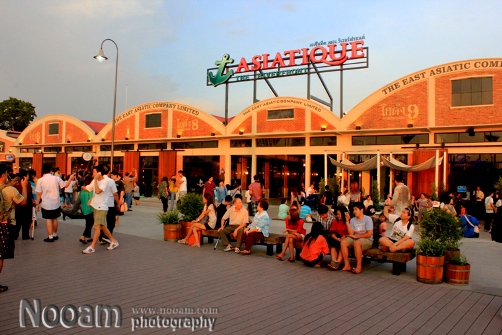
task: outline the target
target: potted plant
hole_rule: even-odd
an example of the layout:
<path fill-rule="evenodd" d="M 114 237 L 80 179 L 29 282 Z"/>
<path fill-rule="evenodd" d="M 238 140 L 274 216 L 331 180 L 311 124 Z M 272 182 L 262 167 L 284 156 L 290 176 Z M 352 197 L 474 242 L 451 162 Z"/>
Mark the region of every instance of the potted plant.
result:
<path fill-rule="evenodd" d="M 460 254 L 459 256 L 453 256 L 446 262 L 445 267 L 445 272 L 446 282 L 457 285 L 469 285 L 470 270 L 470 266 L 465 255 Z"/>
<path fill-rule="evenodd" d="M 446 250 L 458 250 L 462 236 L 461 225 L 459 220 L 454 216 L 440 209 L 435 209 L 425 213 L 421 222 L 420 241 L 418 244 L 417 265 L 417 280 L 420 282 L 438 284 L 442 282 L 443 274 L 443 269 Z"/>
<path fill-rule="evenodd" d="M 180 221 L 181 227 L 181 233 L 182 237 L 185 237 L 190 227 L 192 221 L 196 219 L 201 213 L 204 207 L 204 204 L 201 195 L 193 193 L 187 193 L 180 201 L 177 208 L 181 214 L 182 219 Z"/>
<path fill-rule="evenodd" d="M 164 225 L 164 241 L 175 241 L 179 239 L 181 231 L 181 226 L 179 223 L 179 218 L 180 214 L 178 210 L 172 209 L 173 210 L 168 210 L 165 214 L 159 213 L 157 217 L 160 223 Z"/>

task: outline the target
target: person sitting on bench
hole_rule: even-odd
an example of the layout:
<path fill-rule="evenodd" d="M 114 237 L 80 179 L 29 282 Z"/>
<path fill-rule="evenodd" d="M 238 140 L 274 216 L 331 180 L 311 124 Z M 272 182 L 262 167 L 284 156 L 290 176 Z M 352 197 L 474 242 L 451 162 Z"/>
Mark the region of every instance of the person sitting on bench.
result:
<path fill-rule="evenodd" d="M 363 251 L 370 249 L 372 245 L 373 235 L 373 223 L 372 219 L 364 214 L 364 205 L 360 202 L 355 202 L 353 205 L 353 211 L 354 217 L 347 223 L 348 235 L 341 240 L 341 248 L 344 264 L 343 271 L 350 271 L 355 274 L 361 273 L 362 269 L 362 261 Z M 349 261 L 349 249 L 353 249 L 357 264 L 355 268 L 351 268 L 351 265 Z"/>
<path fill-rule="evenodd" d="M 411 209 L 407 207 L 402 210 L 399 220 L 396 215 L 390 215 L 389 218 L 390 222 L 394 224 L 392 231 L 391 237 L 382 237 L 379 239 L 380 249 L 385 252 L 388 251 L 393 252 L 405 250 L 409 249 L 413 249 L 415 243 L 412 238 L 414 230 L 414 226 L 412 223 L 412 219 L 413 215 Z"/>
<path fill-rule="evenodd" d="M 246 225 L 249 224 L 249 217 L 248 212 L 244 207 L 243 209 L 242 199 L 236 198 L 234 201 L 234 205 L 229 209 L 227 211 L 221 220 L 221 227 L 218 229 L 219 235 L 225 248 L 224 251 L 235 251 L 236 253 L 240 253 L 240 246 L 242 242 L 242 233 Z M 231 234 L 237 241 L 237 247 L 233 247 L 229 240 Z M 225 228 L 224 224 L 227 219 L 230 220 L 228 224 Z"/>
<path fill-rule="evenodd" d="M 187 244 L 190 237 L 193 233 L 195 239 L 195 243 L 191 246 L 200 247 L 200 243 L 198 231 L 203 230 L 207 230 L 214 229 L 216 225 L 216 214 L 215 210 L 213 196 L 209 193 L 205 193 L 203 198 L 204 206 L 202 213 L 192 222 L 187 234 L 185 238 L 178 241 L 178 243 Z"/>

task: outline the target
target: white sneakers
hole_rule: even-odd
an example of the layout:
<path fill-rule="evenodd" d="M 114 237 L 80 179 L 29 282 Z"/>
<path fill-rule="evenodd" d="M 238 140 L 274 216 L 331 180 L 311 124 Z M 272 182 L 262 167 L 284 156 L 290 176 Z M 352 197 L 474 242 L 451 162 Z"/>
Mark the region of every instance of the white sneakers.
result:
<path fill-rule="evenodd" d="M 234 247 L 231 245 L 227 245 L 227 247 L 223 250 L 226 252 L 234 250 Z"/>
<path fill-rule="evenodd" d="M 119 245 L 118 241 L 114 242 L 111 242 L 109 247 L 107 247 L 107 250 L 112 250 L 119 246 Z"/>
<path fill-rule="evenodd" d="M 119 245 L 118 241 L 114 242 L 111 242 L 109 246 L 108 248 L 107 246 L 107 250 L 112 250 L 118 247 Z M 88 254 L 96 252 L 95 251 L 95 249 L 89 246 L 90 247 L 88 247 L 82 251 L 84 254 Z"/>
<path fill-rule="evenodd" d="M 95 252 L 95 248 L 94 250 L 93 248 L 89 246 L 89 248 L 88 246 L 85 250 L 81 251 L 85 254 L 95 253 L 93 252 Z"/>

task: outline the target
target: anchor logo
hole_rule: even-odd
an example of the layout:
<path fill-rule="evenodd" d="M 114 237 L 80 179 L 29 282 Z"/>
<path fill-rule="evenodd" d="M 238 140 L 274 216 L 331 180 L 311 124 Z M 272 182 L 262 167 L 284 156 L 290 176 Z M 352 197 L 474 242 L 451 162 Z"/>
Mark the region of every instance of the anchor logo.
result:
<path fill-rule="evenodd" d="M 216 75 L 213 75 L 210 71 L 208 74 L 208 79 L 213 85 L 215 87 L 227 81 L 232 75 L 233 77 L 234 71 L 229 69 L 228 73 L 224 74 L 223 74 L 225 70 L 227 64 L 232 64 L 235 60 L 231 59 L 229 54 L 224 54 L 221 61 L 215 61 L 215 65 L 219 66 L 218 71 L 217 69 Z"/>

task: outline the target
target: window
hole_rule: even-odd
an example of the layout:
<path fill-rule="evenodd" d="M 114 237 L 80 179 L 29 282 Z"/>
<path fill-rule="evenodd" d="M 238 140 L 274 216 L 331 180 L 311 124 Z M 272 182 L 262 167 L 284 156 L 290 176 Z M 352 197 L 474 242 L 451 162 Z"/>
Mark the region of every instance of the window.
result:
<path fill-rule="evenodd" d="M 152 128 L 161 127 L 161 113 L 155 113 L 153 114 L 147 114 L 145 118 L 145 128 Z"/>
<path fill-rule="evenodd" d="M 67 146 L 69 147 L 65 147 L 65 152 L 69 153 L 76 152 L 88 152 L 92 151 L 92 146 Z"/>
<path fill-rule="evenodd" d="M 59 133 L 59 123 L 53 123 L 49 124 L 49 130 L 48 128 L 49 135 L 58 135 Z"/>
<path fill-rule="evenodd" d="M 292 109 L 282 109 L 280 110 L 269 110 L 268 113 L 268 120 L 287 119 L 293 119 L 294 117 L 294 110 Z"/>
<path fill-rule="evenodd" d="M 195 141 L 193 142 L 172 142 L 171 144 L 171 148 L 174 149 L 187 149 L 208 148 L 218 148 L 218 141 Z"/>
<path fill-rule="evenodd" d="M 471 78 L 452 81 L 452 107 L 463 106 L 488 105 L 493 104 L 492 77 L 477 77 L 475 78 Z"/>
<path fill-rule="evenodd" d="M 20 148 L 20 152 L 23 153 L 37 153 L 41 152 L 41 147 L 35 147 L 33 148 Z"/>
<path fill-rule="evenodd" d="M 300 137 L 298 138 L 260 138 L 256 139 L 256 146 L 259 147 L 280 147 L 301 146 L 305 146 L 305 137 Z"/>
<path fill-rule="evenodd" d="M 311 137 L 310 140 L 310 146 L 336 146 L 337 144 L 337 140 L 336 136 L 331 136 L 333 137 Z"/>
<path fill-rule="evenodd" d="M 122 144 L 118 145 L 114 145 L 114 151 L 121 151 L 134 150 L 134 144 Z M 101 145 L 100 147 L 100 151 L 111 151 L 111 145 Z"/>
<path fill-rule="evenodd" d="M 167 143 L 140 143 L 142 144 L 138 144 L 138 149 L 141 150 L 154 150 L 167 149 Z"/>
<path fill-rule="evenodd" d="M 408 144 L 429 144 L 429 139 L 428 134 L 408 134 L 404 135 L 394 135 L 372 136 L 352 136 L 352 143 L 354 146 L 375 145 L 385 145 Z"/>
<path fill-rule="evenodd" d="M 460 133 L 439 133 L 435 134 L 435 143 L 468 143 L 491 142 L 502 142 L 502 132 L 475 132 L 470 134 L 467 132 L 462 132 Z"/>
<path fill-rule="evenodd" d="M 231 140 L 230 143 L 230 147 L 234 148 L 239 147 L 252 147 L 252 140 L 250 139 L 244 139 L 242 140 Z"/>
<path fill-rule="evenodd" d="M 62 151 L 62 147 L 60 146 L 56 147 L 44 147 L 44 152 L 60 152 Z"/>

